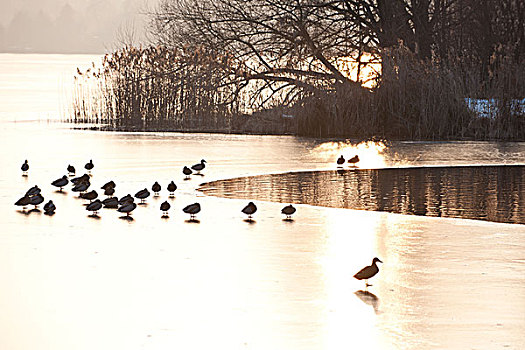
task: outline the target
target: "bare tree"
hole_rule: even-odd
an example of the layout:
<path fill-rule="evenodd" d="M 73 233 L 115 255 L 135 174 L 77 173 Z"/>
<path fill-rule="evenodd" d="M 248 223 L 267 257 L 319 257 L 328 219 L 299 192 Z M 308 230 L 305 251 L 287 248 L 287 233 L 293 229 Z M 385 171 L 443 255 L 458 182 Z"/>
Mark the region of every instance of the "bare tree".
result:
<path fill-rule="evenodd" d="M 322 0 L 300 0 L 283 2 L 276 0 L 223 0 L 211 1 L 189 0 L 164 0 L 155 15 L 153 25 L 159 43 L 169 46 L 186 46 L 205 47 L 210 51 L 226 55 L 232 58 L 230 70 L 241 87 L 256 87 L 255 100 L 262 105 L 279 95 L 281 101 L 290 102 L 303 93 L 323 93 L 343 87 L 358 87 L 359 85 L 350 79 L 340 59 L 353 55 L 360 47 L 360 24 L 347 21 L 342 14 L 325 5 Z"/>

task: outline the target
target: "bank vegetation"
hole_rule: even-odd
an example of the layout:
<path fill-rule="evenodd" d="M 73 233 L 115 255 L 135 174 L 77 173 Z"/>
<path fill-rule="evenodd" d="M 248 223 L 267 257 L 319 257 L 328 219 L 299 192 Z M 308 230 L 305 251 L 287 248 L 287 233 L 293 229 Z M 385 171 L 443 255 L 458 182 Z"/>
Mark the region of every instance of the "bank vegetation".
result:
<path fill-rule="evenodd" d="M 102 62 L 78 73 L 76 91 L 69 120 L 78 123 L 93 123 L 112 130 L 191 131 L 305 135 L 309 136 L 437 140 L 450 139 L 482 139 L 525 140 L 525 75 L 524 62 L 525 42 L 525 4 L 515 0 L 451 0 L 396 0 L 334 1 L 312 0 L 287 1 L 259 0 L 163 0 L 151 17 L 152 44 L 144 48 L 130 45 L 104 57 Z M 485 101 L 492 106 L 491 114 L 481 113 L 468 101 Z"/>

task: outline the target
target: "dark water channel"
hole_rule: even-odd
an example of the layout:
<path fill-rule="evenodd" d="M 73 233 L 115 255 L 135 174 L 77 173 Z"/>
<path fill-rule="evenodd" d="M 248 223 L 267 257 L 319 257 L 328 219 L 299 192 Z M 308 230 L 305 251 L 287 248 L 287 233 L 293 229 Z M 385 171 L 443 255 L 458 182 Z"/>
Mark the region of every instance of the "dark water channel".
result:
<path fill-rule="evenodd" d="M 211 182 L 203 185 L 200 190 L 209 195 L 233 198 L 239 198 L 287 203 L 298 203 L 329 207 L 382 211 L 411 215 L 475 219 L 499 222 L 525 224 L 525 166 L 459 166 L 455 167 L 423 167 L 376 169 L 348 169 L 344 170 L 299 172 L 238 178 Z"/>

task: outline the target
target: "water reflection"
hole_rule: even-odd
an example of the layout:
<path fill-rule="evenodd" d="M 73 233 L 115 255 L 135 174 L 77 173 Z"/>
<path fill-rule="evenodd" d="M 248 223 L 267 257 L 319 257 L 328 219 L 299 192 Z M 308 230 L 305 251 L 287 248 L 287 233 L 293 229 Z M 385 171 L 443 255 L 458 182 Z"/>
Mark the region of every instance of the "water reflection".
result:
<path fill-rule="evenodd" d="M 302 172 L 258 176 L 211 182 L 203 185 L 200 190 L 207 194 L 235 198 L 257 199 L 285 203 L 301 203 L 320 206 L 359 209 L 438 217 L 453 217 L 512 223 L 525 223 L 525 166 L 469 166 L 465 167 L 436 167 L 373 169 L 357 169 L 330 171 Z"/>
<path fill-rule="evenodd" d="M 354 294 L 362 301 L 366 304 L 367 304 L 373 307 L 375 313 L 379 315 L 379 298 L 373 293 L 366 290 L 359 290 L 354 293 Z"/>

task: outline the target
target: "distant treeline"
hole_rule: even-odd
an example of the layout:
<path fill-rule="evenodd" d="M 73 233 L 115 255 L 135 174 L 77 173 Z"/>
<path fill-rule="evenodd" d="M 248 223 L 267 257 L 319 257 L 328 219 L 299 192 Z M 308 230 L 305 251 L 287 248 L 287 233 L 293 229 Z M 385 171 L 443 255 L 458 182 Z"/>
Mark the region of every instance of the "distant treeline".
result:
<path fill-rule="evenodd" d="M 46 1 L 36 0 L 26 0 L 22 1 L 9 1 L 2 3 L 0 11 L 0 52 L 35 53 L 106 53 L 108 48 L 118 47 L 113 42 L 122 40 L 122 36 L 130 36 L 133 29 L 136 41 L 144 35 L 145 30 L 138 30 L 137 26 L 141 21 L 139 14 L 140 8 L 143 4 L 143 0 L 71 0 L 67 1 L 51 0 Z"/>
<path fill-rule="evenodd" d="M 105 58 L 101 68 L 79 73 L 73 120 L 77 122 L 99 122 L 118 129 L 282 133 L 317 136 L 378 137 L 405 139 L 491 139 L 525 140 L 525 117 L 522 106 L 514 102 L 525 99 L 524 39 L 525 5 L 520 0 L 397 0 L 333 1 L 311 0 L 278 3 L 270 0 L 218 0 L 213 2 L 192 0 L 163 0 L 152 18 L 151 29 L 155 42 L 148 48 L 127 47 Z M 494 99 L 497 110 L 490 118 L 480 116 L 468 108 L 464 98 Z M 96 88 L 87 83 L 86 77 L 96 82 Z"/>

